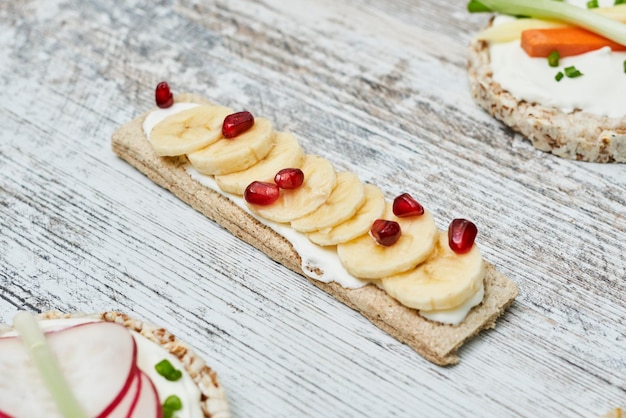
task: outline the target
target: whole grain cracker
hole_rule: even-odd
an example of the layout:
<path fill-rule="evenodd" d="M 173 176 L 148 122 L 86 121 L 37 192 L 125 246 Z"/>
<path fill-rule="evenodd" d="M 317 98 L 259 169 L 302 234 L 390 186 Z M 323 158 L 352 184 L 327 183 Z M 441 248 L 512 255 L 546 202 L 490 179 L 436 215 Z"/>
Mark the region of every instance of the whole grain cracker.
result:
<path fill-rule="evenodd" d="M 231 417 L 225 390 L 220 384 L 217 374 L 185 343 L 163 328 L 152 323 L 135 319 L 123 313 L 114 311 L 106 311 L 99 313 L 63 313 L 59 311 L 47 311 L 36 316 L 39 320 L 73 318 L 83 318 L 118 323 L 159 345 L 177 358 L 183 365 L 185 369 L 197 386 L 201 394 L 201 408 L 205 418 L 227 418 Z M 12 328 L 8 326 L 0 325 L 0 336 Z"/>
<path fill-rule="evenodd" d="M 184 157 L 158 157 L 144 134 L 142 125 L 147 112 L 116 130 L 111 138 L 113 151 L 156 183 L 168 190 L 195 209 L 228 230 L 234 235 L 263 252 L 272 259 L 301 275 L 348 306 L 358 311 L 378 327 L 411 347 L 428 360 L 442 366 L 455 364 L 459 361 L 457 350 L 467 341 L 484 329 L 493 328 L 497 319 L 513 301 L 518 292 L 517 284 L 497 271 L 493 265 L 486 263 L 485 295 L 482 303 L 471 310 L 463 322 L 456 326 L 437 323 L 423 318 L 414 310 L 402 305 L 373 284 L 356 289 L 347 289 L 334 282 L 326 283 L 307 277 L 301 269 L 301 258 L 288 241 L 268 227 L 262 224 L 227 198 L 192 179 L 184 168 L 186 161 Z M 206 99 L 194 94 L 181 94 L 174 99 L 178 102 L 210 103 Z"/>
<path fill-rule="evenodd" d="M 626 114 L 620 118 L 612 118 L 593 114 L 578 110 L 566 113 L 555 108 L 525 101 L 514 96 L 493 79 L 493 74 L 490 63 L 489 42 L 475 39 L 469 45 L 467 65 L 471 94 L 475 101 L 490 114 L 529 139 L 535 148 L 568 159 L 606 163 L 615 162 L 626 163 Z"/>

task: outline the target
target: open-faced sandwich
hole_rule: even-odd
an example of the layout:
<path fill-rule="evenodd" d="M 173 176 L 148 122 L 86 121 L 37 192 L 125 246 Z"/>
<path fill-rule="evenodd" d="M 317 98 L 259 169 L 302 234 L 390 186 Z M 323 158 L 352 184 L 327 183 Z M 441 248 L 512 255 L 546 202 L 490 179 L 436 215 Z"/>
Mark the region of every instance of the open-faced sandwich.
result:
<path fill-rule="evenodd" d="M 484 30 L 477 34 L 469 49 L 468 69 L 472 96 L 488 112 L 516 131 L 529 138 L 535 147 L 565 158 L 599 162 L 626 162 L 626 1 L 620 0 L 471 0 L 467 8 L 472 12 L 493 12 L 498 13 Z"/>
<path fill-rule="evenodd" d="M 363 314 L 376 325 L 412 347 L 427 359 L 441 365 L 457 363 L 456 350 L 481 329 L 494 327 L 496 319 L 512 302 L 518 291 L 516 285 L 483 260 L 475 241 L 477 227 L 466 219 L 455 219 L 444 232 L 436 227 L 433 215 L 407 193 L 388 201 L 379 187 L 364 183 L 351 172 L 337 172 L 329 161 L 318 155 L 306 154 L 294 136 L 286 132 L 277 132 L 269 120 L 213 104 L 196 95 L 184 94 L 173 97 L 166 83 L 161 83 L 156 89 L 156 101 L 161 108 L 152 110 L 123 126 L 113 134 L 112 145 L 115 152 L 159 184 L 231 232 Z"/>
<path fill-rule="evenodd" d="M 230 416 L 227 400 L 216 374 L 184 343 L 164 329 L 149 323 L 136 320 L 118 312 L 105 312 L 98 314 L 64 314 L 57 312 L 47 312 L 36 317 L 26 312 L 20 312 L 14 317 L 13 326 L 0 325 L 0 365 L 3 371 L 0 375 L 0 418 L 176 418 L 225 418 Z"/>

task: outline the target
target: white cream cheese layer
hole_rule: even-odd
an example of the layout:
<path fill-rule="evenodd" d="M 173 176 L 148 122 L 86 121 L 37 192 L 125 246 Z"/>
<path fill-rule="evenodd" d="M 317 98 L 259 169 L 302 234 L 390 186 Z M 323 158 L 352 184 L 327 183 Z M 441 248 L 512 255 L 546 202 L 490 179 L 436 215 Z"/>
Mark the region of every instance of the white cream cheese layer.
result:
<path fill-rule="evenodd" d="M 437 322 L 454 325 L 459 324 L 467 315 L 472 308 L 480 304 L 484 297 L 484 282 L 481 282 L 480 288 L 472 297 L 459 307 L 453 309 L 434 311 L 425 311 L 423 310 L 419 311 L 420 315 L 430 320 Z"/>
<path fill-rule="evenodd" d="M 289 241 L 300 256 L 302 260 L 301 268 L 307 276 L 326 283 L 334 281 L 346 288 L 358 288 L 366 285 L 370 282 L 356 278 L 346 271 L 339 258 L 336 251 L 313 244 L 304 234 L 296 231 L 287 225 L 266 220 L 257 216 L 250 211 L 242 197 L 224 193 L 219 188 L 213 177 L 199 173 L 191 164 L 186 164 L 185 169 L 192 178 L 205 186 L 221 194 L 229 199 L 260 222 L 270 228 Z"/>
<path fill-rule="evenodd" d="M 325 283 L 336 282 L 345 288 L 360 288 L 370 283 L 370 281 L 354 277 L 345 269 L 333 247 L 324 248 L 313 243 L 302 233 L 296 231 L 288 225 L 269 221 L 261 218 L 252 213 L 242 197 L 223 192 L 216 183 L 213 176 L 205 175 L 198 172 L 191 164 L 187 163 L 185 169 L 191 178 L 214 191 L 226 197 L 257 220 L 288 240 L 301 257 L 302 261 L 301 268 L 308 277 Z M 446 324 L 457 325 L 466 317 L 471 308 L 481 303 L 484 293 L 481 289 L 473 297 L 458 308 L 444 311 L 431 311 L 421 315 L 428 319 Z M 185 103 L 175 103 L 171 108 L 155 110 L 148 114 L 143 124 L 144 133 L 149 140 L 152 129 L 157 123 L 169 116 L 190 108 L 197 106 L 197 104 Z"/>
<path fill-rule="evenodd" d="M 609 47 L 576 56 L 561 58 L 558 67 L 549 67 L 547 58 L 533 58 L 528 56 L 520 45 L 520 40 L 504 43 L 491 43 L 489 49 L 494 80 L 517 98 L 555 108 L 567 113 L 577 109 L 601 116 L 622 117 L 626 114 L 624 94 L 626 90 L 626 74 L 623 69 L 626 58 L 626 52 L 612 52 Z M 558 72 L 569 66 L 574 66 L 584 75 L 576 78 L 563 77 L 558 83 L 554 78 Z M 497 16 L 493 24 L 497 25 L 515 19 L 509 16 Z M 583 2 L 569 2 L 584 6 Z"/>
<path fill-rule="evenodd" d="M 185 370 L 183 365 L 177 358 L 162 347 L 134 331 L 129 331 L 133 335 L 137 348 L 137 364 L 140 370 L 149 376 L 156 388 L 162 403 L 168 396 L 175 395 L 181 399 L 182 409 L 176 412 L 177 418 L 203 418 L 203 413 L 200 406 L 201 395 L 199 390 L 190 376 Z M 93 318 L 69 318 L 65 319 L 39 320 L 40 327 L 44 332 L 55 331 L 81 324 L 99 321 Z M 182 372 L 182 377 L 178 381 L 170 382 L 156 372 L 154 365 L 166 358 L 174 367 Z M 10 336 L 17 335 L 15 331 L 10 331 L 0 336 Z"/>

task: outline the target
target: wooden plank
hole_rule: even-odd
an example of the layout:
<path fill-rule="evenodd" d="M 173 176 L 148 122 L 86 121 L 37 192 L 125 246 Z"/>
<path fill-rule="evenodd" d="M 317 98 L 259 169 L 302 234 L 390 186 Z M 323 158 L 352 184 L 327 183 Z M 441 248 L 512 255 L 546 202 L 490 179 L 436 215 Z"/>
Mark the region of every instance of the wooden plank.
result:
<path fill-rule="evenodd" d="M 418 411 L 425 416 L 598 416 L 626 399 L 626 331 L 622 322 L 626 314 L 626 260 L 624 254 L 626 183 L 623 166 L 601 166 L 562 160 L 535 150 L 476 107 L 467 92 L 464 51 L 472 34 L 486 22 L 486 16 L 468 16 L 461 1 L 430 3 L 402 1 L 316 1 L 238 0 L 211 2 L 185 0 L 157 7 L 147 2 L 109 5 L 35 0 L 0 4 L 0 211 L 0 318 L 7 322 L 17 308 L 94 311 L 115 308 L 161 323 L 199 350 L 222 377 L 235 416 L 411 416 Z M 164 78 L 178 91 L 194 91 L 236 108 L 247 108 L 295 134 L 308 151 L 324 155 L 336 165 L 382 187 L 388 197 L 411 190 L 434 214 L 440 228 L 459 215 L 473 219 L 480 227 L 479 243 L 486 258 L 520 285 L 520 297 L 496 328 L 461 349 L 461 364 L 447 370 L 431 365 L 342 305 L 197 214 L 115 157 L 109 148 L 109 137 L 115 128 L 151 106 L 153 86 Z"/>

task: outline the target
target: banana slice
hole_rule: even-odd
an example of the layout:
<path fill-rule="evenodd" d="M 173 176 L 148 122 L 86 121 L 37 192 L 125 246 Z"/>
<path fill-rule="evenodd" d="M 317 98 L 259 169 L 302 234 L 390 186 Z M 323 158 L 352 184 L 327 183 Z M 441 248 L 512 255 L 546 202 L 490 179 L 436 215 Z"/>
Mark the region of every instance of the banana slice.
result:
<path fill-rule="evenodd" d="M 304 174 L 304 183 L 299 187 L 295 189 L 285 190 L 281 190 L 281 195 L 277 201 L 269 205 L 265 206 L 248 204 L 249 208 L 258 215 L 270 221 L 285 223 L 301 217 L 312 212 L 326 202 L 337 182 L 337 175 L 333 167 L 329 161 L 322 157 L 306 154 L 301 169 Z"/>
<path fill-rule="evenodd" d="M 222 136 L 221 129 L 225 117 L 233 112 L 231 108 L 209 105 L 201 105 L 185 110 L 166 118 L 154 126 L 150 134 L 150 141 L 158 156 L 179 156 L 199 150 L 217 141 Z"/>
<path fill-rule="evenodd" d="M 364 188 L 365 194 L 365 201 L 352 218 L 329 229 L 317 231 L 307 234 L 308 238 L 315 244 L 323 246 L 330 246 L 349 241 L 362 235 L 368 233 L 374 220 L 382 217 L 385 210 L 385 199 L 381 190 L 376 186 L 369 184 L 365 184 Z"/>
<path fill-rule="evenodd" d="M 295 230 L 301 232 L 310 232 L 322 229 L 327 229 L 339 224 L 351 218 L 363 204 L 365 199 L 365 194 L 364 185 L 355 174 L 348 172 L 342 172 L 337 174 L 337 185 L 333 190 L 327 201 L 313 212 L 300 218 L 296 219 L 291 222 L 291 227 Z"/>
<path fill-rule="evenodd" d="M 480 289 L 485 274 L 484 265 L 479 249 L 475 244 L 467 254 L 456 254 L 449 248 L 447 232 L 440 230 L 435 250 L 429 259 L 414 269 L 401 274 L 381 279 L 382 286 L 387 293 L 404 305 L 415 309 L 428 311 L 452 309 L 462 305 L 466 301 L 473 297 Z"/>
<path fill-rule="evenodd" d="M 297 140 L 292 134 L 284 132 L 276 132 L 275 137 L 275 144 L 267 156 L 256 164 L 245 170 L 236 172 L 229 174 L 215 176 L 215 180 L 222 191 L 238 195 L 243 195 L 246 187 L 254 180 L 268 182 L 272 182 L 277 172 L 284 168 L 300 168 L 304 158 L 304 152 Z"/>
<path fill-rule="evenodd" d="M 263 118 L 256 118 L 253 127 L 244 133 L 237 136 L 231 139 L 222 138 L 218 141 L 198 151 L 188 154 L 187 157 L 196 170 L 204 174 L 213 175 L 219 175 L 231 173 L 247 169 L 255 164 L 266 156 L 270 151 L 274 144 L 274 132 L 270 121 Z"/>
<path fill-rule="evenodd" d="M 337 245 L 337 253 L 345 269 L 357 278 L 372 279 L 378 279 L 394 275 L 411 269 L 426 259 L 432 253 L 436 241 L 438 237 L 437 228 L 431 213 L 426 210 L 422 216 L 398 218 L 393 214 L 392 205 L 387 203 L 383 219 L 397 221 L 400 225 L 402 234 L 396 243 L 387 247 L 378 245 L 368 233 L 348 242 Z"/>

